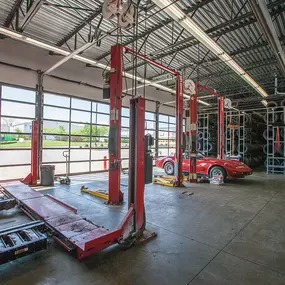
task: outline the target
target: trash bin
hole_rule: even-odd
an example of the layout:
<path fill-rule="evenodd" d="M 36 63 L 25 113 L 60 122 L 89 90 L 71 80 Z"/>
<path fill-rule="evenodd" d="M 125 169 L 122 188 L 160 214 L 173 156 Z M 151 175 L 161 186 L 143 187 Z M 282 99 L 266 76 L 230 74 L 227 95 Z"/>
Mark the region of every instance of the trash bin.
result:
<path fill-rule="evenodd" d="M 40 184 L 43 186 L 53 186 L 54 184 L 54 176 L 55 166 L 53 165 L 41 165 L 40 168 Z"/>

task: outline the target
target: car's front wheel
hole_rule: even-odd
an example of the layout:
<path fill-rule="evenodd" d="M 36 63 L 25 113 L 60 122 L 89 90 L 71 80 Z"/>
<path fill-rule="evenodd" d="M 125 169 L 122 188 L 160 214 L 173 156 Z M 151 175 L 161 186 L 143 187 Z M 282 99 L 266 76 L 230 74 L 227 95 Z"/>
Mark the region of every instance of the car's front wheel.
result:
<path fill-rule="evenodd" d="M 224 168 L 220 166 L 215 166 L 211 168 L 209 172 L 209 178 L 212 178 L 214 176 L 222 176 L 224 181 L 225 181 L 227 176 L 226 172 Z"/>
<path fill-rule="evenodd" d="M 171 162 L 166 162 L 164 165 L 164 170 L 167 175 L 174 175 L 174 164 Z"/>

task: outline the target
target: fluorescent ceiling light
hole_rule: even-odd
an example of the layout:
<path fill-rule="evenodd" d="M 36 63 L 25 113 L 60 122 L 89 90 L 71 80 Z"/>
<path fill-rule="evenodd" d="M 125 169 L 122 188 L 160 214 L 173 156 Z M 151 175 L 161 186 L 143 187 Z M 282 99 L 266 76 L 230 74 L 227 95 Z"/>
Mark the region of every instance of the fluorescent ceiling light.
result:
<path fill-rule="evenodd" d="M 0 28 L 0 33 L 10 37 L 17 40 L 48 50 L 60 54 L 64 56 L 68 56 L 72 53 L 62 49 L 42 42 L 23 35 L 5 28 Z M 140 77 L 134 75 L 130 73 L 123 72 L 124 76 L 130 79 L 134 79 L 139 82 L 148 84 L 149 85 L 170 93 L 174 94 L 177 92 L 173 89 L 169 88 L 165 86 Z M 80 55 L 74 55 L 72 58 L 79 61 L 92 65 L 104 70 L 110 70 L 110 66 L 108 66 L 92 59 L 87 58 Z M 203 105 L 210 106 L 210 104 L 206 102 L 199 100 L 197 101 Z M 190 98 L 188 95 L 184 94 L 185 99 L 186 98 Z"/>
<path fill-rule="evenodd" d="M 269 103 L 265 100 L 262 100 L 261 102 L 266 108 L 268 104 Z"/>
<path fill-rule="evenodd" d="M 168 15 L 176 21 L 185 29 L 189 32 L 204 45 L 217 56 L 243 79 L 250 85 L 263 97 L 267 97 L 268 95 L 266 91 L 251 77 L 247 74 L 245 70 L 236 63 L 229 54 L 228 54 L 210 37 L 190 18 L 180 9 L 176 5 L 176 4 L 169 0 L 152 0 L 155 4 L 165 11 Z"/>

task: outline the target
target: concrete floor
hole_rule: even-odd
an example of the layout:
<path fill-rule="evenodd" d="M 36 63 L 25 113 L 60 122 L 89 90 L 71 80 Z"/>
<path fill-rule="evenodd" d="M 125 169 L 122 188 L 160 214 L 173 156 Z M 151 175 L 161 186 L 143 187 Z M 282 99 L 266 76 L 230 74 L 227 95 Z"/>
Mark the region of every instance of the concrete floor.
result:
<path fill-rule="evenodd" d="M 0 277 L 1 285 L 51 285 L 58 284 L 63 285 L 84 284 L 133 285 L 171 284 L 219 285 L 228 284 L 256 285 L 285 284 L 285 181 L 284 176 L 271 175 L 267 176 L 261 172 L 240 180 L 236 180 L 220 186 L 207 184 L 190 185 L 186 188 L 169 188 L 157 185 L 146 185 L 145 198 L 147 221 L 147 228 L 157 232 L 157 238 L 146 244 L 137 246 L 125 251 L 120 250 L 118 246 L 114 246 L 80 262 L 53 241 L 49 245 L 49 249 L 7 264 L 0 266 Z M 57 186 L 52 189 L 42 191 L 53 195 L 77 207 L 80 213 L 97 224 L 111 229 L 117 226 L 122 219 L 126 210 L 126 203 L 120 207 L 105 206 L 102 201 L 86 194 L 81 194 L 79 189 L 82 184 L 98 189 L 106 189 L 106 174 L 73 177 L 71 186 Z M 23 222 L 28 219 L 16 209 L 0 213 L 0 228 Z M 122 188 L 127 198 L 127 177 L 122 177 Z M 182 194 L 185 190 L 194 195 Z"/>

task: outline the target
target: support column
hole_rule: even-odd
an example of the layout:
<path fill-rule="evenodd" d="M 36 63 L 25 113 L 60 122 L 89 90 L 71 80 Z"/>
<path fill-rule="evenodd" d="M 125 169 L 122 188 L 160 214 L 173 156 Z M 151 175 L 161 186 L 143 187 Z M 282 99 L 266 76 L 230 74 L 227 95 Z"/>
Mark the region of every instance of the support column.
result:
<path fill-rule="evenodd" d="M 218 158 L 220 159 L 224 159 L 224 151 L 225 153 L 224 146 L 224 98 L 225 97 L 222 96 L 218 97 Z"/>
<path fill-rule="evenodd" d="M 197 145 L 197 129 L 198 103 L 197 99 L 198 95 L 198 86 L 199 85 L 195 84 L 195 92 L 190 98 L 190 107 L 189 105 L 190 111 L 190 163 L 189 180 L 190 182 L 195 183 L 197 182 L 196 163 Z"/>
<path fill-rule="evenodd" d="M 177 186 L 183 186 L 182 165 L 183 159 L 182 161 L 183 143 L 183 81 L 179 74 L 178 76 L 177 74 L 176 87 L 176 152 L 175 175 L 177 178 Z"/>
<path fill-rule="evenodd" d="M 108 202 L 112 204 L 118 204 L 122 203 L 123 199 L 123 194 L 120 190 L 121 161 L 121 120 L 122 98 L 122 52 L 123 50 L 120 44 L 111 47 L 111 60 L 110 83 L 110 121 L 109 144 L 109 200 Z"/>
<path fill-rule="evenodd" d="M 145 226 L 144 194 L 145 180 L 145 138 L 145 99 L 140 97 L 138 98 L 130 99 L 130 140 L 129 171 L 129 195 L 128 199 L 129 207 L 133 206 L 135 215 L 134 224 L 134 228 L 135 232 L 143 231 Z"/>
<path fill-rule="evenodd" d="M 38 148 L 37 152 L 38 154 L 38 165 L 40 166 L 42 163 L 42 158 L 43 138 L 43 73 L 40 71 L 38 71 L 38 82 L 36 86 L 36 110 L 35 115 L 36 113 L 36 119 L 38 122 Z"/>
<path fill-rule="evenodd" d="M 160 105 L 161 105 L 159 101 L 156 101 L 155 118 L 155 157 L 158 157 L 159 155 L 159 113 Z"/>

